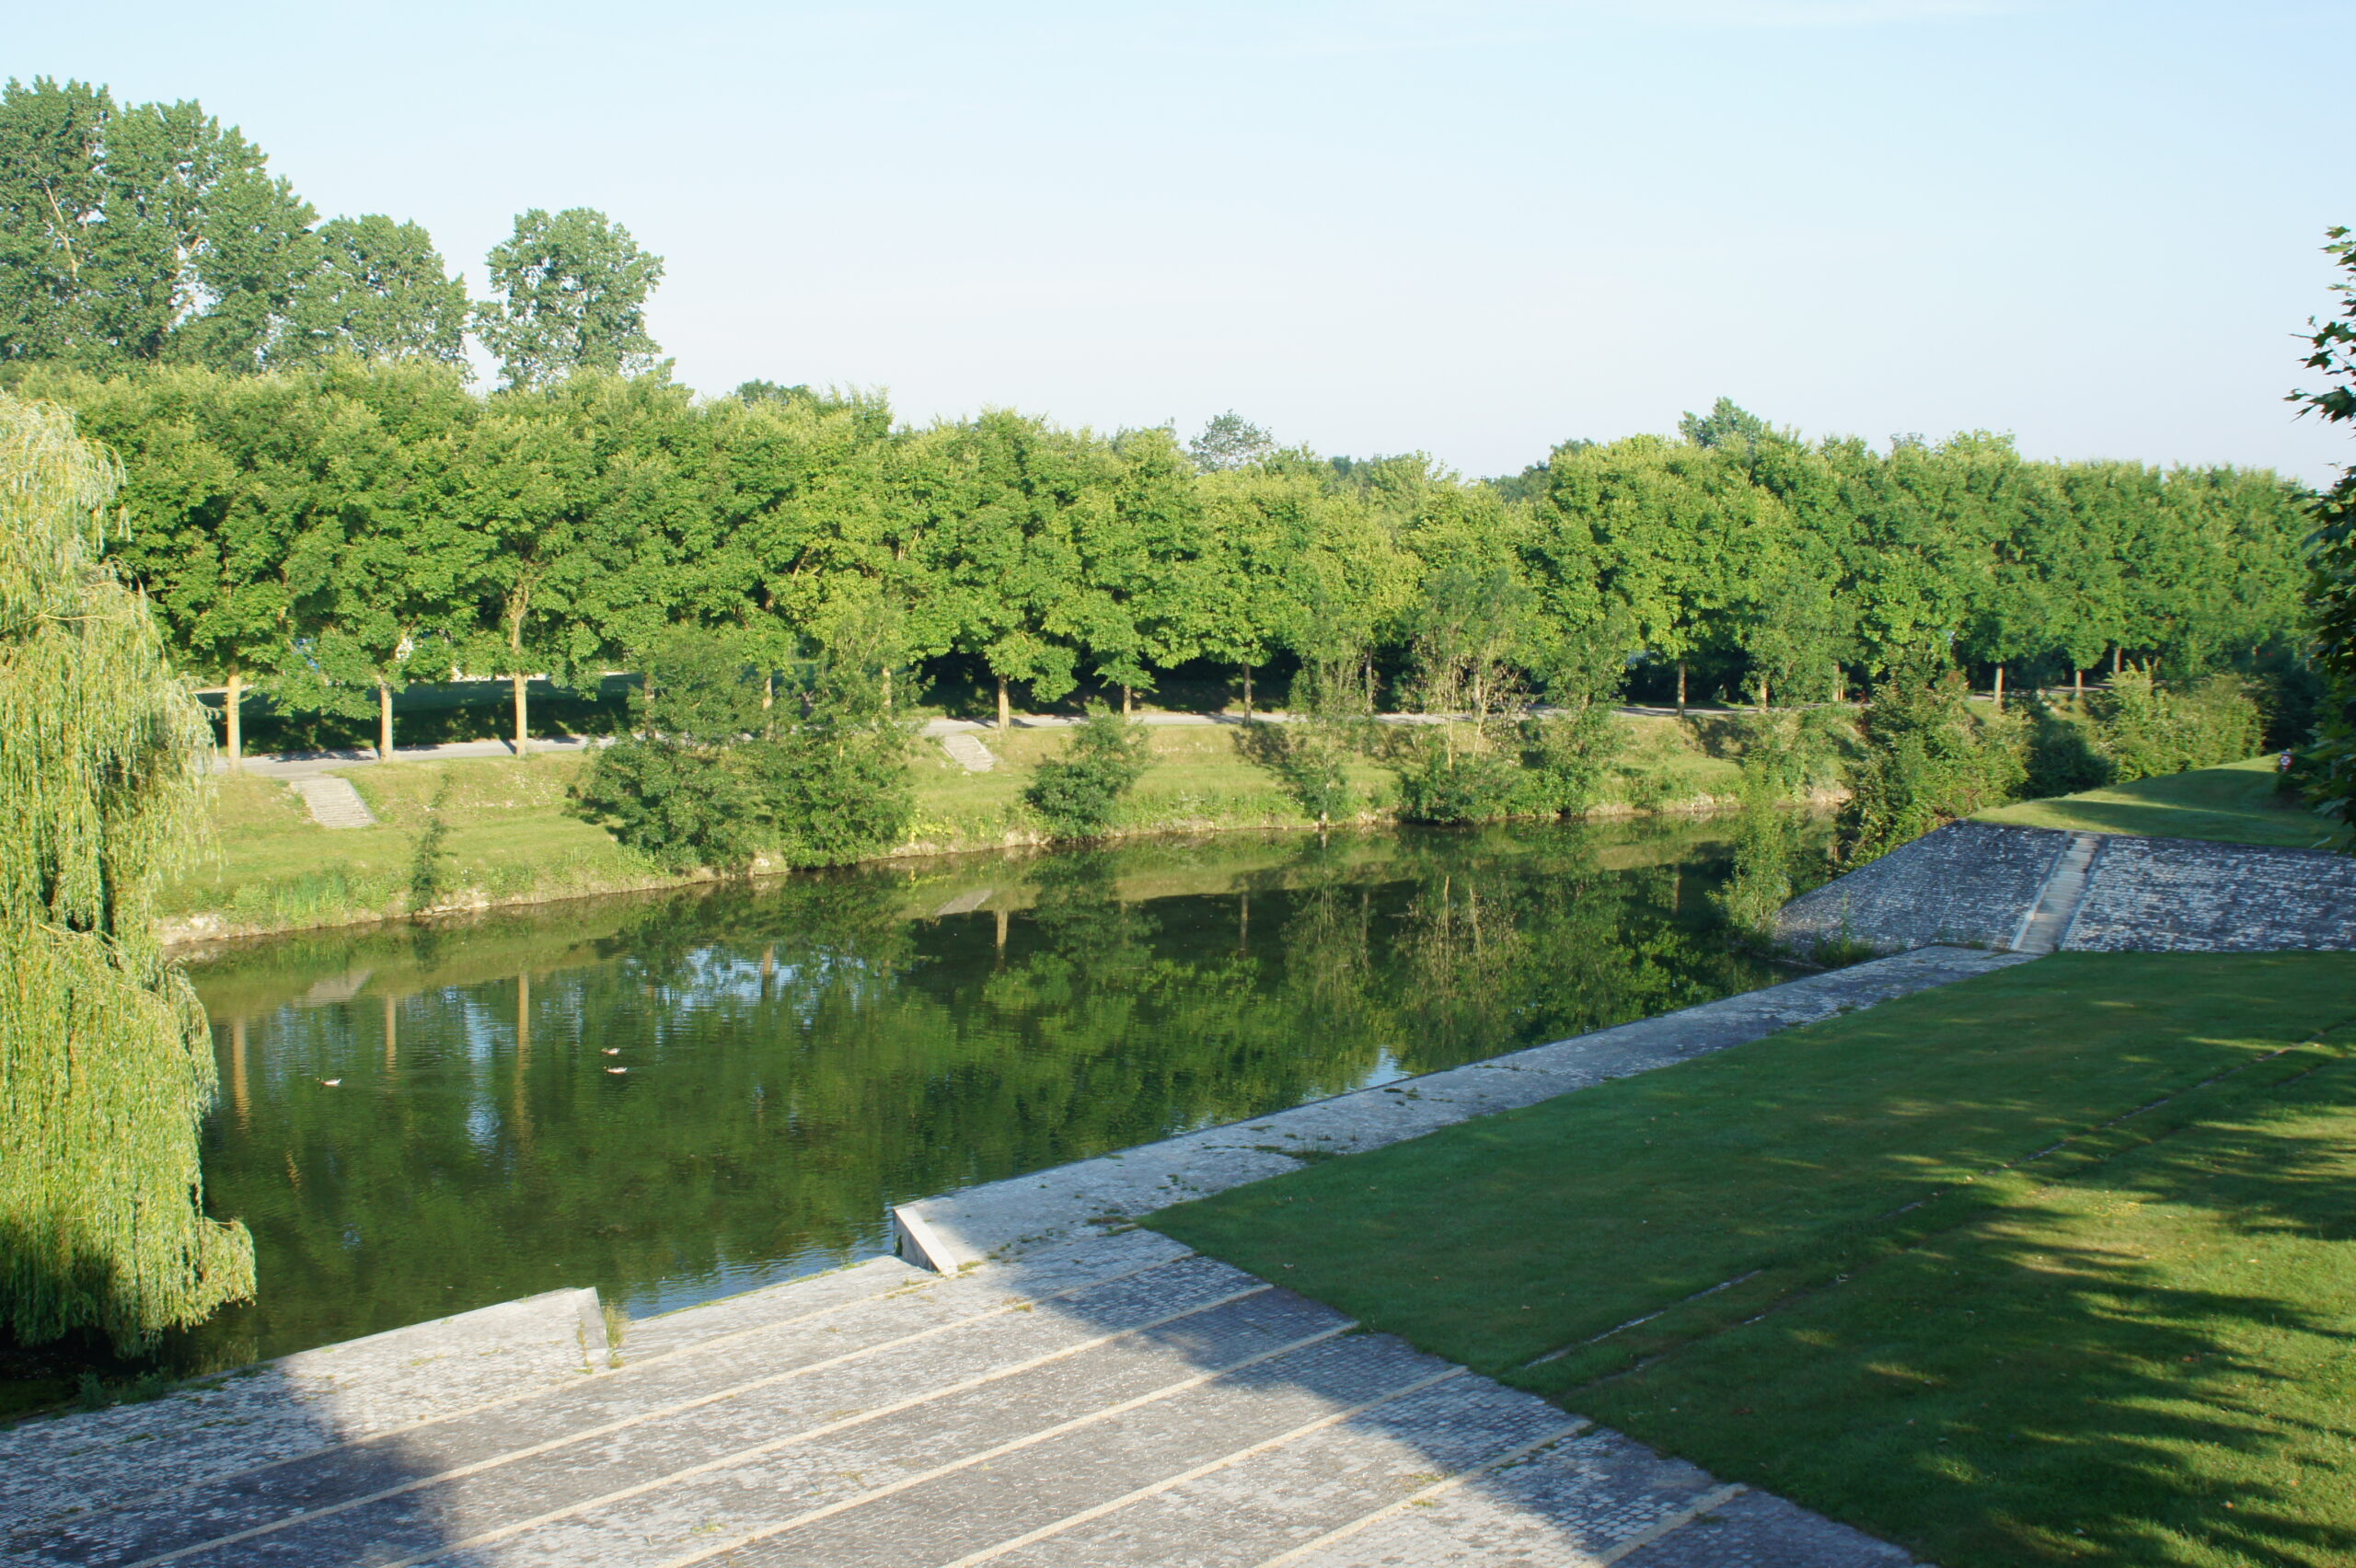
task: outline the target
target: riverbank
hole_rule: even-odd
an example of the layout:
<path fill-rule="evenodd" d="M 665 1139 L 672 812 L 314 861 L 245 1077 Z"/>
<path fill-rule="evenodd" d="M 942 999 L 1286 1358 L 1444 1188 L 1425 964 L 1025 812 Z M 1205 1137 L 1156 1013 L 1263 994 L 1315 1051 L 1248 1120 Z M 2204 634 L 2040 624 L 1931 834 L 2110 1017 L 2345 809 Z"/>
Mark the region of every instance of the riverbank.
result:
<path fill-rule="evenodd" d="M 246 775 L 219 778 L 213 804 L 214 840 L 205 858 L 168 889 L 158 910 L 171 945 L 364 923 L 422 913 L 453 914 L 710 882 L 667 872 L 569 811 L 569 793 L 587 758 L 577 751 L 319 768 L 349 781 L 377 820 L 373 827 L 320 827 L 283 780 Z M 1242 831 L 1305 832 L 1314 827 L 1273 773 L 1240 750 L 1242 725 L 1153 726 L 1149 729 L 1154 762 L 1126 805 L 1114 836 Z M 978 736 L 997 764 L 987 772 L 970 772 L 932 739 L 917 746 L 918 824 L 907 843 L 884 859 L 906 860 L 1048 842 L 1021 801 L 1033 767 L 1068 744 L 1064 727 L 1019 728 Z M 1597 814 L 1703 813 L 1731 803 L 1738 788 L 1740 714 L 1623 715 L 1629 744 Z M 1359 824 L 1392 822 L 1392 775 L 1371 762 L 1357 761 L 1350 779 L 1369 803 Z M 427 826 L 439 820 L 439 844 L 430 843 Z"/>
<path fill-rule="evenodd" d="M 1954 1568 L 2098 1560 L 2248 1564 L 2338 1561 L 2356 1544 L 2337 1412 L 2356 1394 L 2340 1343 L 2356 1262 L 2343 1216 L 2356 1181 L 2356 1037 L 2348 1016 L 2356 956 L 2062 954 L 1798 1029 L 1727 1053 L 1584 1090 L 1163 1212 L 1149 1222 L 1180 1240 L 1739 1482 L 1769 1488 Z"/>

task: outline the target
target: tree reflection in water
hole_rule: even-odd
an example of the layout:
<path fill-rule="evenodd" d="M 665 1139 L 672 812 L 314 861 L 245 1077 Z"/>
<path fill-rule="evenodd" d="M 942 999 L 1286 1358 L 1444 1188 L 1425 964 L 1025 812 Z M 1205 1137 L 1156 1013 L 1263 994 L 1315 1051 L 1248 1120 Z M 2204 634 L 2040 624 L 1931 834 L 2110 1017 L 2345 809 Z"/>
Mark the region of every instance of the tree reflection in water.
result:
<path fill-rule="evenodd" d="M 1705 894 L 1725 874 L 1723 849 L 1704 824 L 1676 829 L 1553 826 L 1152 844 L 872 870 L 664 896 L 574 904 L 454 927 L 374 928 L 244 946 L 196 969 L 221 1053 L 225 1096 L 207 1130 L 207 1190 L 215 1211 L 246 1219 L 260 1249 L 261 1300 L 226 1314 L 175 1348 L 180 1363 L 222 1366 L 559 1286 L 592 1283 L 636 1313 L 679 1305 L 884 1251 L 888 1204 L 1103 1152 L 1772 983 L 1778 974 L 1729 944 Z"/>

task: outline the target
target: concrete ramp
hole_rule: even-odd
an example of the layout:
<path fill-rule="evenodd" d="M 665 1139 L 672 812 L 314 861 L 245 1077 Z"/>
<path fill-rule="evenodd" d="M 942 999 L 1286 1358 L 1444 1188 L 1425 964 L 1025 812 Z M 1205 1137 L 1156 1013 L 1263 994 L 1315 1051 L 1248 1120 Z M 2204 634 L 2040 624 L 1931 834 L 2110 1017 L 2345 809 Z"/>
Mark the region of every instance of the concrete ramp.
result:
<path fill-rule="evenodd" d="M 288 788 L 303 800 L 313 820 L 320 826 L 332 829 L 366 827 L 376 824 L 377 820 L 349 780 L 330 774 L 288 779 Z"/>
<path fill-rule="evenodd" d="M 946 754 L 970 773 L 987 773 L 995 767 L 998 758 L 978 737 L 969 732 L 955 732 L 941 736 L 941 745 Z"/>
<path fill-rule="evenodd" d="M 2032 953 L 2069 951 L 2273 951 L 2356 950 L 2356 857 L 2323 851 L 2186 839 L 2076 833 L 1967 822 L 1943 827 L 1789 903 L 1778 916 L 1779 938 L 1800 951 L 1852 943 L 1884 952 L 1946 943 Z"/>
<path fill-rule="evenodd" d="M 2356 856 L 2326 851 L 2241 845 L 2202 840 L 2104 836 L 2094 857 L 2085 898 L 2062 945 L 2068 951 L 2278 951 L 2356 950 Z"/>
<path fill-rule="evenodd" d="M 1951 824 L 1885 855 L 1786 905 L 1777 918 L 1777 934 L 1784 942 L 1806 951 L 1829 945 L 1858 945 L 1885 953 L 1939 944 L 2010 951 L 2033 916 L 2073 837 L 2069 833 L 1970 822 Z"/>

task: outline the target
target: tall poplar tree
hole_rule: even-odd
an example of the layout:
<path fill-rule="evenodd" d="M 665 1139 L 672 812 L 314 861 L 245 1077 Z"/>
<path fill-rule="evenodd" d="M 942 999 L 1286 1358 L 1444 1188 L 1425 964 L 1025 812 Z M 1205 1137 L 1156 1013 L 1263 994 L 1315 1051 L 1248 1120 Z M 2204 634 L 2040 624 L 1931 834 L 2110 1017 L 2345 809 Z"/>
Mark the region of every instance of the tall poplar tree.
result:
<path fill-rule="evenodd" d="M 470 308 L 463 280 L 450 277 L 425 228 L 377 213 L 332 219 L 318 229 L 318 260 L 316 271 L 299 283 L 292 299 L 289 340 L 278 357 L 284 358 L 305 350 L 328 351 L 343 347 L 371 361 L 422 359 L 454 366 L 463 365 L 463 336 Z"/>
<path fill-rule="evenodd" d="M 154 890 L 202 824 L 202 792 L 209 751 L 204 717 L 170 670 L 147 607 L 98 560 L 98 536 L 117 477 L 58 408 L 0 395 L 0 1124 L 7 1128 L 8 1156 L 0 1162 L 0 1320 L 25 1343 L 90 1327 L 133 1349 L 167 1327 L 190 1325 L 253 1289 L 252 1246 L 243 1228 L 209 1219 L 202 1211 L 198 1124 L 216 1088 L 209 1030 L 191 986 L 163 957 L 154 933 Z"/>
<path fill-rule="evenodd" d="M 626 228 L 593 209 L 574 208 L 553 213 L 535 208 L 518 216 L 511 236 L 490 251 L 488 275 L 498 298 L 477 305 L 476 329 L 486 347 L 500 359 L 502 381 L 512 388 L 545 386 L 585 368 L 631 375 L 653 368 L 661 351 L 645 328 L 645 303 L 664 274 L 664 259 L 643 250 Z"/>
<path fill-rule="evenodd" d="M 0 88 L 0 359 L 62 361 L 102 372 L 166 359 L 249 371 L 279 356 L 287 344 L 292 300 L 320 262 L 313 213 L 283 179 L 271 177 L 263 152 L 191 101 L 118 106 L 103 87 L 39 78 Z"/>

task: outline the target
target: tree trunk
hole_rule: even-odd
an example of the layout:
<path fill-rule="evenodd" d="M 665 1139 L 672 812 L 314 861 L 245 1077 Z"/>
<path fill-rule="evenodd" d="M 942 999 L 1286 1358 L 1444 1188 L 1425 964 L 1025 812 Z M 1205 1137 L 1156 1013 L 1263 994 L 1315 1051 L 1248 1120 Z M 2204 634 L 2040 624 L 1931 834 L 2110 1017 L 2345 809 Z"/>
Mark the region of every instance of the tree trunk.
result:
<path fill-rule="evenodd" d="M 1836 664 L 1833 673 L 1833 700 L 1836 705 L 1846 701 L 1845 670 Z"/>
<path fill-rule="evenodd" d="M 1002 676 L 997 679 L 997 728 L 1001 733 L 1011 730 L 1011 704 L 1008 683 Z"/>
<path fill-rule="evenodd" d="M 884 709 L 888 713 L 893 710 L 894 701 L 893 671 L 891 666 L 887 664 L 882 668 L 881 674 Z"/>
<path fill-rule="evenodd" d="M 2084 700 L 2084 671 L 2073 667 L 2073 692 L 2075 700 L 2082 704 Z"/>
<path fill-rule="evenodd" d="M 380 680 L 378 684 L 379 695 L 379 734 L 377 749 L 379 761 L 388 761 L 392 759 L 394 749 L 394 725 L 392 701 L 388 685 Z"/>
<path fill-rule="evenodd" d="M 1009 911 L 1002 906 L 993 910 L 995 920 L 995 941 L 996 951 L 1001 962 L 1006 949 L 1009 931 Z"/>
<path fill-rule="evenodd" d="M 1252 721 L 1253 714 L 1253 666 L 1248 663 L 1242 664 L 1242 716 L 1246 722 Z"/>
<path fill-rule="evenodd" d="M 2004 710 L 2004 667 L 2000 663 L 1994 666 L 1993 678 L 1993 698 L 1995 709 L 2000 713 Z"/>
<path fill-rule="evenodd" d="M 2122 672 L 2123 650 L 2120 646 L 2115 644 L 2112 650 L 2111 672 L 2114 681 Z"/>
<path fill-rule="evenodd" d="M 527 676 L 518 674 L 512 676 L 512 686 L 514 726 L 514 755 L 520 757 L 525 755 L 528 742 L 527 726 Z"/>
<path fill-rule="evenodd" d="M 1760 711 L 1766 712 L 1771 706 L 1770 678 L 1763 671 L 1760 677 Z"/>
<path fill-rule="evenodd" d="M 241 709 L 243 685 L 241 672 L 234 668 L 227 674 L 225 711 L 228 770 L 233 773 L 242 772 L 242 738 Z"/>
<path fill-rule="evenodd" d="M 1122 712 L 1125 719 L 1131 717 L 1133 713 L 1133 688 L 1125 684 L 1120 687 L 1122 698 Z"/>
<path fill-rule="evenodd" d="M 1686 711 L 1688 703 L 1688 674 L 1686 663 L 1680 659 L 1677 666 L 1677 683 L 1676 708 L 1681 717 Z"/>

